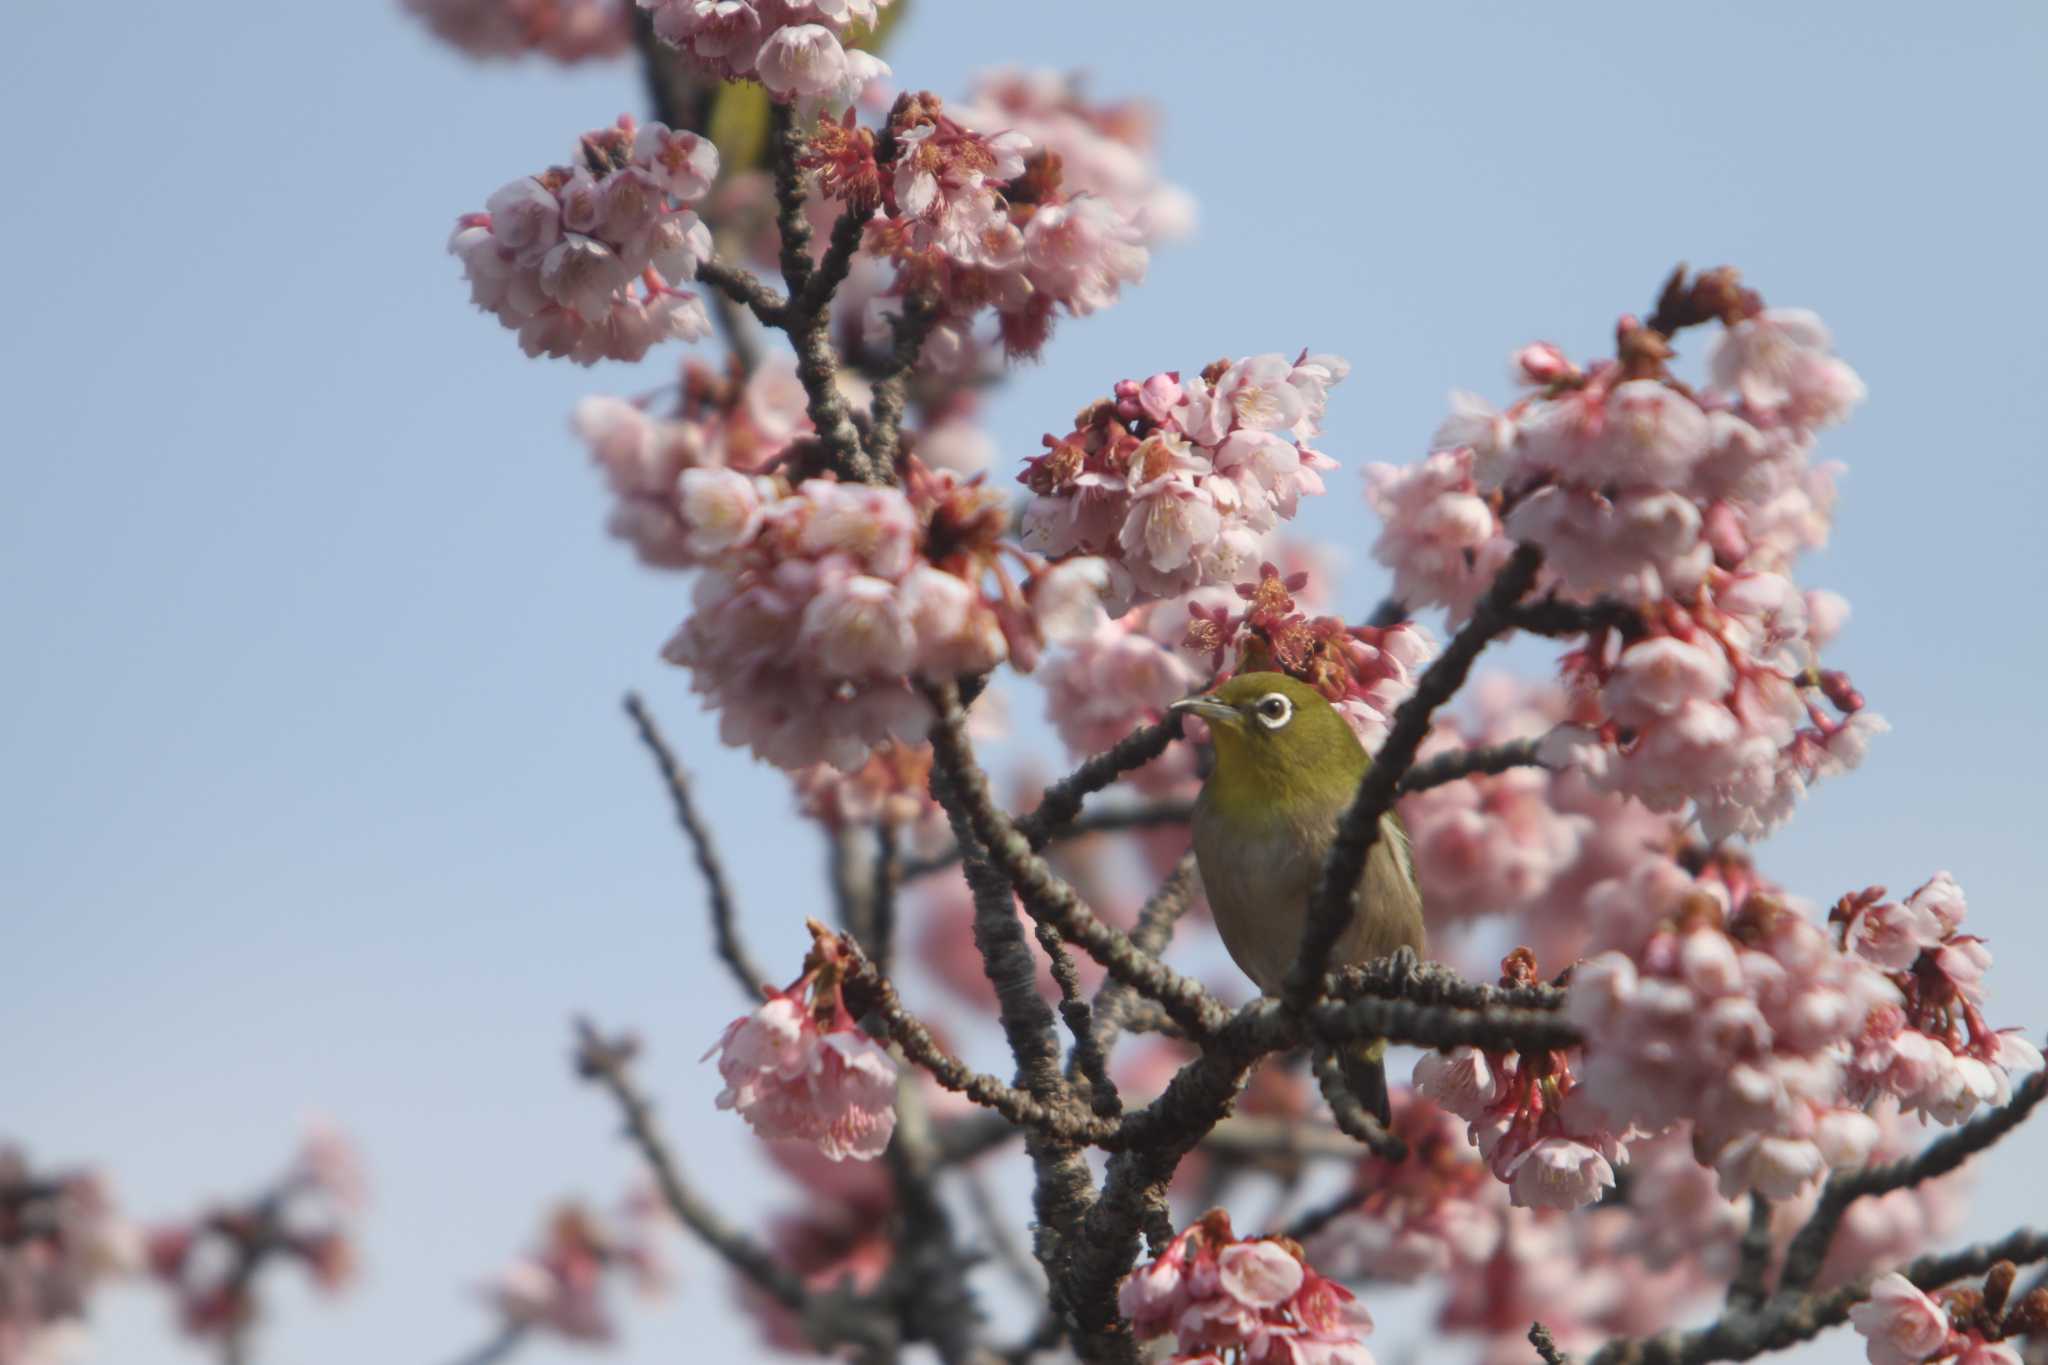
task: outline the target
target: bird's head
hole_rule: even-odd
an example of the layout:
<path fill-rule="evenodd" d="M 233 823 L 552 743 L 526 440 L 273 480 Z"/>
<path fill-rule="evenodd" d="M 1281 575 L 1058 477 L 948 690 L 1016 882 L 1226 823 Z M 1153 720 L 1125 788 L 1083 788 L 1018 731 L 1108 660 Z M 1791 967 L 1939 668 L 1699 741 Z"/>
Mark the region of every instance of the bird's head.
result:
<path fill-rule="evenodd" d="M 1173 709 L 1202 718 L 1210 728 L 1217 762 L 1209 781 L 1209 792 L 1231 805 L 1289 805 L 1347 799 L 1370 762 L 1346 719 L 1317 689 L 1288 675 L 1271 671 L 1238 675 L 1207 694 L 1174 703 Z"/>

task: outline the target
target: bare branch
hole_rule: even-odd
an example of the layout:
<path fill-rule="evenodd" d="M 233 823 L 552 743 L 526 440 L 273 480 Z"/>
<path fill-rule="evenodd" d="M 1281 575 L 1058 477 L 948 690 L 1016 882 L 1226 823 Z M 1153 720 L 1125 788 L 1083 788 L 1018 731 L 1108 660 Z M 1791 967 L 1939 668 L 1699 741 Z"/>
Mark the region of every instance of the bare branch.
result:
<path fill-rule="evenodd" d="M 1143 805 L 1114 806 L 1079 816 L 1056 828 L 1042 838 L 1033 840 L 1033 849 L 1042 849 L 1053 844 L 1096 834 L 1185 825 L 1192 819 L 1192 801 L 1176 800 Z M 930 858 L 904 863 L 902 880 L 909 882 L 956 865 L 961 857 L 956 846 Z M 1034 817 L 1028 816 L 1018 822 L 1019 829 L 1026 829 Z"/>
<path fill-rule="evenodd" d="M 605 1039 L 588 1019 L 577 1020 L 576 1068 L 580 1076 L 602 1086 L 612 1095 L 625 1121 L 627 1135 L 649 1166 L 667 1206 L 682 1223 L 764 1293 L 788 1309 L 803 1314 L 808 1295 L 794 1275 L 759 1244 L 726 1222 L 684 1182 L 678 1162 L 655 1120 L 651 1103 L 630 1076 L 629 1066 L 636 1048 L 628 1041 Z"/>
<path fill-rule="evenodd" d="M 1062 1097 L 1045 1098 L 973 1069 L 945 1050 L 931 1035 L 929 1029 L 903 1006 L 893 984 L 862 956 L 844 983 L 849 1006 L 862 1014 L 874 1013 L 879 1019 L 886 1034 L 910 1060 L 931 1074 L 942 1087 L 996 1111 L 1009 1123 L 1041 1131 L 1065 1141 L 1081 1143 L 1115 1141 L 1118 1125 L 1090 1117 Z"/>
<path fill-rule="evenodd" d="M 714 295 L 745 308 L 763 325 L 780 329 L 786 326 L 790 315 L 787 299 L 745 268 L 715 258 L 698 265 L 697 280 L 713 287 Z"/>
<path fill-rule="evenodd" d="M 1104 789 L 1123 776 L 1160 756 L 1171 742 L 1181 736 L 1181 716 L 1176 711 L 1160 721 L 1141 726 L 1111 748 L 1084 761 L 1072 774 L 1047 788 L 1037 808 L 1017 821 L 1017 827 L 1034 851 L 1042 849 L 1053 834 L 1074 820 L 1087 797 Z"/>
<path fill-rule="evenodd" d="M 748 997 L 756 1000 L 768 978 L 746 948 L 737 930 L 737 910 L 715 842 L 697 812 L 687 778 L 674 753 L 638 694 L 628 693 L 623 703 L 670 794 L 678 824 L 688 839 L 708 892 L 716 950 Z"/>
<path fill-rule="evenodd" d="M 901 427 L 908 400 L 909 381 L 918 358 L 941 313 L 937 301 L 922 293 L 913 293 L 904 300 L 902 312 L 894 321 L 891 354 L 876 382 L 871 407 L 870 456 L 880 469 L 893 473 L 900 448 Z"/>
<path fill-rule="evenodd" d="M 1497 745 L 1451 751 L 1414 765 L 1397 786 L 1400 795 L 1409 795 L 1470 776 L 1500 774 L 1515 768 L 1541 766 L 1537 754 L 1537 739 L 1527 739 Z"/>
<path fill-rule="evenodd" d="M 1391 1162 L 1404 1161 L 1408 1153 L 1405 1143 L 1387 1131 L 1352 1092 L 1346 1084 L 1336 1055 L 1329 1048 L 1317 1048 L 1312 1061 L 1313 1074 L 1339 1130 L 1371 1150 L 1374 1155 Z"/>
<path fill-rule="evenodd" d="M 1545 1365 L 1569 1365 L 1570 1358 L 1559 1350 L 1548 1328 L 1541 1321 L 1533 1323 L 1527 1337 Z"/>
<path fill-rule="evenodd" d="M 1136 950 L 1156 959 L 1161 956 L 1178 922 L 1191 905 L 1198 883 L 1198 872 L 1193 852 L 1183 855 L 1170 874 L 1141 909 L 1131 940 Z M 1099 989 L 1095 1003 L 1095 1044 L 1106 1057 L 1122 1031 L 1133 1026 L 1141 1002 L 1129 984 L 1112 978 Z"/>
<path fill-rule="evenodd" d="M 1100 919 L 1030 846 L 1027 836 L 994 803 L 986 777 L 972 756 L 957 689 L 950 684 L 927 685 L 927 694 L 938 714 L 931 732 L 937 773 L 944 773 L 943 793 L 950 810 L 956 810 L 1002 871 L 1033 918 L 1049 923 L 1068 941 L 1083 947 L 1114 977 L 1161 1004 L 1180 1025 L 1196 1038 L 1215 1032 L 1228 1013 L 1199 983 L 1178 973 L 1136 948 L 1125 934 Z"/>

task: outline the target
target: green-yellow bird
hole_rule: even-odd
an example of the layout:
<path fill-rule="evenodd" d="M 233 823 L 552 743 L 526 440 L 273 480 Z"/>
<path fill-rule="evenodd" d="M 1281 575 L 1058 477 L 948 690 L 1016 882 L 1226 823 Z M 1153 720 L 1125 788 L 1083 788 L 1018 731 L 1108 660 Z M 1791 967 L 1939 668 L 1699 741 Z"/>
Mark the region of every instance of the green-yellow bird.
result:
<path fill-rule="evenodd" d="M 1210 726 L 1215 764 L 1197 802 L 1193 819 L 1193 848 L 1216 923 L 1232 959 L 1266 994 L 1277 996 L 1298 954 L 1313 892 L 1341 819 L 1372 761 L 1343 717 L 1317 689 L 1282 673 L 1256 672 L 1234 677 L 1209 694 L 1176 702 L 1174 708 L 1200 717 Z M 1354 915 L 1331 954 L 1332 965 L 1366 962 L 1408 947 L 1423 957 L 1426 947 L 1421 894 L 1405 829 L 1396 815 L 1388 814 L 1358 881 Z M 1388 1121 L 1383 1040 L 1348 1047 L 1339 1057 L 1349 1086 L 1368 1111 Z"/>

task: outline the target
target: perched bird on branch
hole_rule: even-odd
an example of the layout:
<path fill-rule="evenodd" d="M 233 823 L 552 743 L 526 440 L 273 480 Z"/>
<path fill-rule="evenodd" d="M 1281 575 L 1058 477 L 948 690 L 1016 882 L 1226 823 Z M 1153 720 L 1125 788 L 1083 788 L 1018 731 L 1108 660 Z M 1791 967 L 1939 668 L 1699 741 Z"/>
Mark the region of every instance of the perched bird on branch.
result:
<path fill-rule="evenodd" d="M 1316 688 L 1282 673 L 1256 672 L 1234 677 L 1209 694 L 1176 702 L 1174 709 L 1202 718 L 1210 728 L 1216 761 L 1195 808 L 1192 839 L 1201 875 L 1223 942 L 1238 966 L 1268 995 L 1277 995 L 1299 952 L 1315 887 L 1339 825 L 1372 761 L 1340 712 Z M 1353 913 L 1331 956 L 1332 966 L 1367 962 L 1409 947 L 1420 957 L 1426 949 L 1421 893 L 1406 833 L 1397 815 L 1387 814 L 1357 884 Z M 1389 1120 L 1382 1039 L 1344 1045 L 1337 1055 L 1349 1089 L 1384 1124 Z"/>

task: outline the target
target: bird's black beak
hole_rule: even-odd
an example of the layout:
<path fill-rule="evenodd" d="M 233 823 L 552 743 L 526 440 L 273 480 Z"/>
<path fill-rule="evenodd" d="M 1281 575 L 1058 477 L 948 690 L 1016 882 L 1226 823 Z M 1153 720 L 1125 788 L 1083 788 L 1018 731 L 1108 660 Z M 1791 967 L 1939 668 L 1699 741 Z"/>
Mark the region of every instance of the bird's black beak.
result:
<path fill-rule="evenodd" d="M 1198 696 L 1183 699 L 1172 703 L 1168 710 L 1194 715 L 1213 725 L 1220 723 L 1236 728 L 1242 724 L 1242 715 L 1236 708 L 1216 698 L 1207 696 Z"/>

